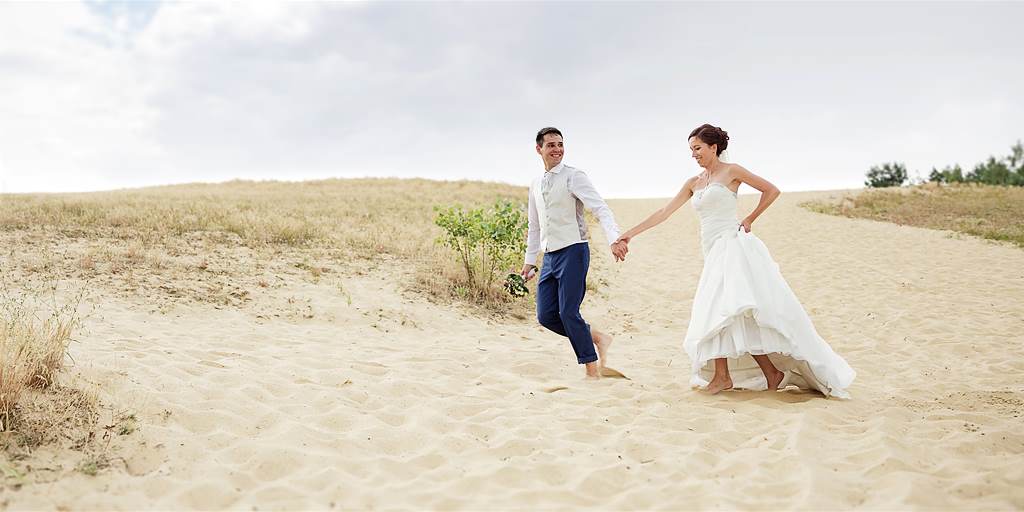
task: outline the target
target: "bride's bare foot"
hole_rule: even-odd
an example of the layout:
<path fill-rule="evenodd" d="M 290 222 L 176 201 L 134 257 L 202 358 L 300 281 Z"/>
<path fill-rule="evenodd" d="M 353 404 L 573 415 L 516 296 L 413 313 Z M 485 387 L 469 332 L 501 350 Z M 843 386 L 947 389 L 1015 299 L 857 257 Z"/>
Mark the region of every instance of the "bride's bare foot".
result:
<path fill-rule="evenodd" d="M 613 341 L 613 337 L 607 334 L 596 331 L 594 331 L 592 335 L 599 357 L 599 366 L 603 368 L 607 362 L 607 356 L 608 350 Z"/>
<path fill-rule="evenodd" d="M 713 395 L 725 390 L 733 389 L 733 383 L 730 378 L 721 378 L 715 377 L 708 385 L 706 389 L 708 393 Z"/>
<path fill-rule="evenodd" d="M 775 373 L 767 376 L 766 377 L 767 382 L 769 391 L 773 391 L 778 390 L 779 385 L 783 380 L 785 376 L 784 372 L 780 371 L 776 371 Z"/>

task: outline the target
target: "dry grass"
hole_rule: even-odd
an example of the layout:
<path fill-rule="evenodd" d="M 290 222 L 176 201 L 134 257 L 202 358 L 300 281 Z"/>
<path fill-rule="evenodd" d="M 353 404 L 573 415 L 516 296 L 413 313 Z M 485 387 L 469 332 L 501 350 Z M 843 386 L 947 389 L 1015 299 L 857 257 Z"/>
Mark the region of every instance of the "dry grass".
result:
<path fill-rule="evenodd" d="M 73 388 L 56 385 L 42 390 L 32 390 L 22 403 L 21 420 L 16 431 L 12 432 L 4 446 L 9 456 L 16 459 L 42 446 L 68 441 L 71 448 L 80 449 L 88 444 L 89 434 L 99 423 L 99 405 L 95 395 Z"/>
<path fill-rule="evenodd" d="M 815 212 L 891 222 L 899 224 L 954 231 L 994 240 L 1009 242 L 1024 248 L 1024 187 L 1011 187 L 976 185 L 946 185 L 927 184 L 909 188 L 868 190 L 844 197 L 837 201 L 821 201 L 805 203 L 801 205 Z"/>
<path fill-rule="evenodd" d="M 0 290 L 0 431 L 10 430 L 17 425 L 17 406 L 22 395 L 28 387 L 45 388 L 53 384 L 55 375 L 63 366 L 74 327 L 78 325 L 79 319 L 77 311 L 82 295 L 63 305 L 58 306 L 54 288 L 50 286 L 47 290 L 33 289 L 22 289 L 17 293 L 13 293 L 4 281 Z M 49 302 L 39 300 L 49 291 Z"/>
<path fill-rule="evenodd" d="M 73 471 L 93 476 L 110 466 L 117 458 L 117 448 L 110 445 L 117 436 L 131 435 L 135 430 L 135 415 L 109 409 L 100 405 L 95 394 L 55 384 L 44 389 L 30 389 L 21 401 L 17 430 L 0 433 L 0 490 L 7 488 L 16 489 L 28 483 L 54 482 Z"/>
<path fill-rule="evenodd" d="M 19 403 L 19 420 L 15 431 L 0 432 L 0 497 L 5 488 L 17 489 L 25 484 L 55 482 L 73 472 L 93 476 L 116 464 L 126 462 L 120 455 L 133 441 L 128 441 L 138 430 L 136 415 L 129 411 L 115 408 L 100 403 L 95 392 L 89 392 L 59 384 L 40 389 L 29 389 Z"/>
<path fill-rule="evenodd" d="M 313 182 L 260 182 L 236 181 L 219 184 L 193 184 L 85 194 L 0 195 L 0 231 L 48 229 L 64 237 L 106 237 L 149 244 L 196 233 L 220 235 L 223 242 L 238 242 L 251 247 L 273 244 L 296 246 L 323 244 L 349 250 L 361 256 L 371 257 L 382 252 L 410 257 L 418 256 L 426 246 L 430 246 L 437 232 L 433 225 L 433 205 L 441 204 L 483 205 L 504 197 L 525 201 L 526 189 L 509 185 L 473 182 L 440 182 L 424 180 L 362 179 L 352 180 L 333 179 Z"/>
<path fill-rule="evenodd" d="M 0 239 L 19 249 L 7 255 L 10 263 L 24 273 L 53 275 L 60 279 L 81 279 L 126 294 L 142 294 L 158 307 L 180 299 L 241 307 L 254 290 L 271 287 L 276 274 L 298 271 L 314 282 L 330 277 L 341 280 L 347 270 L 358 266 L 399 263 L 413 272 L 405 286 L 444 301 L 459 300 L 496 312 L 520 306 L 508 303 L 497 284 L 491 292 L 467 294 L 454 266 L 453 254 L 434 242 L 441 232 L 434 224 L 434 205 L 458 204 L 470 207 L 489 205 L 502 197 L 526 203 L 526 188 L 494 183 L 382 179 L 330 180 L 311 182 L 255 182 L 237 181 L 219 184 L 196 184 L 83 194 L 0 195 Z"/>

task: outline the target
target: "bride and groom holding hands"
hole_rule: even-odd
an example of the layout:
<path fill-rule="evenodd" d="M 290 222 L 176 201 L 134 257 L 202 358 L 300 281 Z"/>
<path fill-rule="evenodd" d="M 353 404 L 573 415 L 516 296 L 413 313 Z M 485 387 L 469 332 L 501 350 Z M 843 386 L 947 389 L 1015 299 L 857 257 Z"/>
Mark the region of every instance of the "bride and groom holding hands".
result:
<path fill-rule="evenodd" d="M 713 394 L 729 389 L 778 390 L 791 385 L 819 391 L 826 396 L 849 398 L 847 391 L 855 376 L 854 370 L 819 336 L 804 309 L 787 284 L 764 244 L 750 232 L 752 224 L 780 194 L 777 188 L 768 181 L 735 164 L 724 162 L 719 158 L 728 145 L 728 133 L 706 123 L 689 133 L 689 150 L 703 172 L 687 180 L 673 200 L 621 235 L 613 214 L 585 173 L 563 163 L 564 149 L 562 133 L 554 127 L 543 128 L 536 134 L 536 149 L 545 166 L 545 173 L 533 181 L 529 190 L 527 250 L 521 274 L 527 281 L 535 276 L 540 252 L 545 252 L 537 287 L 537 319 L 542 326 L 569 339 L 579 364 L 585 365 L 587 378 L 598 378 L 613 338 L 591 326 L 582 317 L 579 309 L 585 294 L 590 255 L 584 209 L 589 209 L 601 223 L 616 261 L 625 260 L 630 242 L 639 234 L 662 223 L 690 199 L 699 218 L 704 264 L 694 297 L 689 324 L 683 346 L 691 361 L 691 384 Z M 741 220 L 737 219 L 737 189 L 744 183 L 762 192 L 755 209 Z"/>

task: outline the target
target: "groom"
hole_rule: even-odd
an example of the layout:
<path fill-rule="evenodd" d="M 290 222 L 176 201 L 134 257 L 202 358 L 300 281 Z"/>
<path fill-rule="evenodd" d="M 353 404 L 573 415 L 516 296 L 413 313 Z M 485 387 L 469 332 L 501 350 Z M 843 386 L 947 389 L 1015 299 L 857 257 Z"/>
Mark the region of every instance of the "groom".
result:
<path fill-rule="evenodd" d="M 599 219 L 616 261 L 624 260 L 627 250 L 625 242 L 618 242 L 619 232 L 612 213 L 584 172 L 562 163 L 564 151 L 562 134 L 557 128 L 549 127 L 540 130 L 536 136 L 536 151 L 542 158 L 546 172 L 532 182 L 529 192 L 527 250 L 521 274 L 527 280 L 533 277 L 539 251 L 543 250 L 545 254 L 537 291 L 537 314 L 539 323 L 551 331 L 569 338 L 579 364 L 586 364 L 586 377 L 595 379 L 600 377 L 598 360 L 603 367 L 612 337 L 594 329 L 583 320 L 579 310 L 586 291 L 586 279 L 590 258 L 587 223 L 584 218 L 584 205 Z"/>

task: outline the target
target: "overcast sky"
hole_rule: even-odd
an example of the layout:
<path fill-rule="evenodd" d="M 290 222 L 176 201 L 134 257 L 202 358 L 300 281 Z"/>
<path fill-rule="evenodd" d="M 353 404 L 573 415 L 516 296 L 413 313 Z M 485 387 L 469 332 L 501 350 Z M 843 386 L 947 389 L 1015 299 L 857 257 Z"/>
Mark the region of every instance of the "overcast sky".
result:
<path fill-rule="evenodd" d="M 926 175 L 931 167 L 957 163 L 968 167 L 990 155 L 1004 155 L 1024 133 L 1024 40 L 1019 36 L 1024 2 L 796 3 L 473 2 L 247 3 L 78 2 L 0 4 L 0 192 L 81 191 L 239 178 L 300 180 L 333 177 L 384 176 L 500 181 L 524 185 L 543 170 L 532 139 L 540 126 L 555 125 L 565 133 L 567 163 L 586 170 L 605 197 L 666 197 L 699 170 L 686 149 L 688 131 L 707 121 L 730 132 L 730 159 L 776 183 L 783 191 L 860 187 L 869 166 L 895 159 Z"/>

